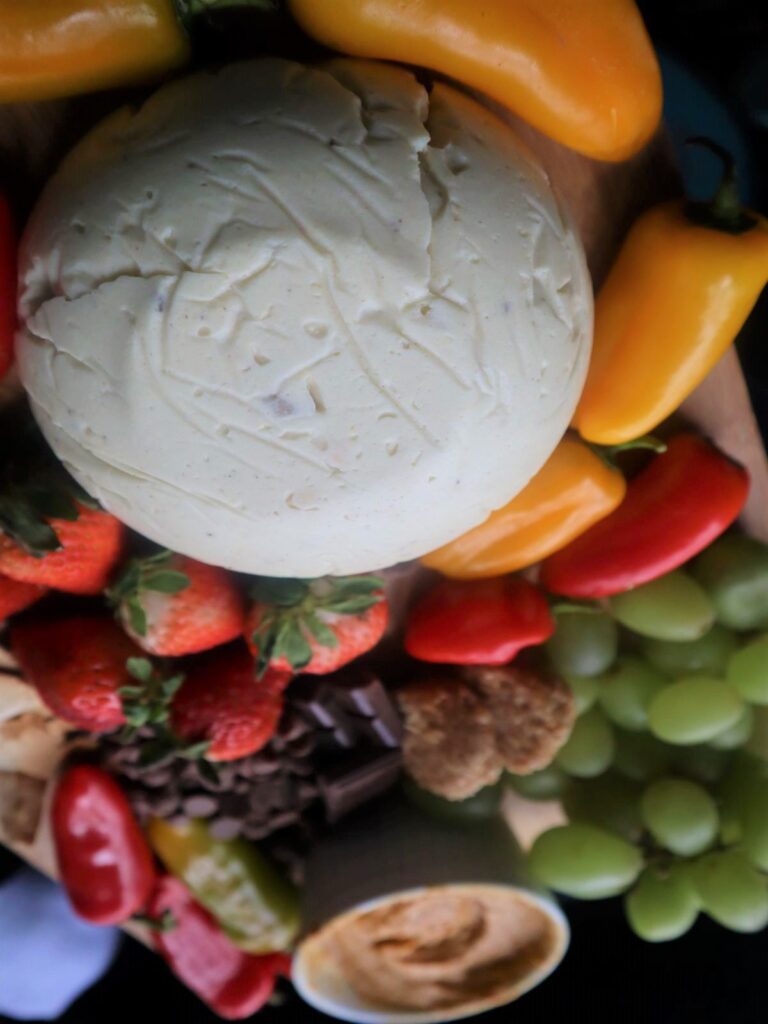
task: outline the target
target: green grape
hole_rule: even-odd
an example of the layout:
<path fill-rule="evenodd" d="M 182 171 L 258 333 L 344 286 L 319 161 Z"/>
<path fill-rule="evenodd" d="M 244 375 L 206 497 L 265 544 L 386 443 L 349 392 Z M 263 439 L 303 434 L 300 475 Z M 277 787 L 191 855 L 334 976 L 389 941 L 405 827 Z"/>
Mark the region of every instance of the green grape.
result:
<path fill-rule="evenodd" d="M 724 750 L 715 749 L 711 746 L 703 744 L 673 748 L 671 765 L 675 773 L 704 784 L 710 785 L 719 781 L 725 772 L 728 765 L 729 756 Z"/>
<path fill-rule="evenodd" d="M 555 763 L 567 774 L 581 778 L 591 778 L 602 774 L 611 763 L 615 747 L 613 730 L 605 718 L 597 709 L 593 708 L 577 719 L 567 741 L 556 756 Z"/>
<path fill-rule="evenodd" d="M 697 558 L 691 571 L 705 588 L 713 601 L 719 622 L 727 627 L 738 630 L 762 629 L 768 627 L 768 546 L 754 539 L 737 534 L 729 534 L 721 537 Z"/>
<path fill-rule="evenodd" d="M 597 677 L 589 677 L 577 676 L 569 673 L 562 676 L 568 684 L 573 694 L 577 716 L 581 715 L 592 707 L 596 702 L 599 690 L 599 685 Z"/>
<path fill-rule="evenodd" d="M 622 893 L 636 880 L 643 866 L 643 857 L 637 848 L 616 835 L 587 824 L 573 823 L 549 830 L 538 837 L 531 848 L 529 862 L 531 869 L 544 885 L 570 896 L 586 900 L 606 898 Z"/>
<path fill-rule="evenodd" d="M 483 788 L 471 797 L 458 801 L 452 801 L 437 796 L 423 789 L 407 777 L 402 781 L 403 789 L 409 801 L 430 816 L 448 821 L 472 823 L 498 817 L 501 812 L 500 806 L 503 789 L 499 783 Z"/>
<path fill-rule="evenodd" d="M 626 898 L 625 909 L 630 926 L 639 937 L 650 942 L 663 942 L 678 938 L 689 931 L 699 914 L 699 897 L 688 871 L 677 867 L 663 873 L 653 868 L 646 869 Z"/>
<path fill-rule="evenodd" d="M 741 752 L 731 755 L 727 771 L 718 785 L 721 823 L 720 832 L 721 841 L 726 845 L 734 845 L 742 842 L 747 809 L 750 803 L 751 795 L 756 791 L 765 793 L 768 788 L 768 773 L 766 763 L 747 754 Z"/>
<path fill-rule="evenodd" d="M 613 723 L 629 731 L 644 731 L 648 724 L 648 708 L 654 696 L 667 685 L 667 680 L 653 668 L 639 658 L 630 655 L 622 657 L 612 671 L 600 678 L 599 702 L 601 709 Z"/>
<path fill-rule="evenodd" d="M 760 639 L 745 646 L 733 654 L 729 660 L 726 672 L 726 679 L 747 701 L 759 705 L 768 705 L 768 640 Z"/>
<path fill-rule="evenodd" d="M 743 747 L 750 737 L 754 726 L 754 715 L 752 707 L 746 704 L 740 717 L 733 726 L 716 735 L 710 742 L 711 746 L 719 750 L 734 750 Z"/>
<path fill-rule="evenodd" d="M 718 833 L 719 820 L 716 804 L 707 791 L 689 780 L 669 778 L 659 780 L 651 784 L 642 796 L 640 808 L 643 821 L 657 843 L 671 852 L 683 857 L 695 856 L 707 850 L 713 843 Z"/>
<path fill-rule="evenodd" d="M 709 677 L 694 676 L 683 678 L 669 685 L 656 695 L 649 708 L 649 721 L 651 732 L 659 738 L 671 743 L 684 745 L 707 742 L 735 724 L 741 716 L 744 706 L 740 695 L 724 681 Z"/>
<path fill-rule="evenodd" d="M 619 622 L 634 632 L 646 637 L 670 641 L 690 641 L 700 638 L 711 629 L 715 619 L 715 609 L 707 594 L 698 583 L 684 572 L 675 571 L 634 589 L 614 596 L 608 600 L 610 611 Z"/>
<path fill-rule="evenodd" d="M 641 734 L 618 731 L 616 735 L 616 750 L 613 763 L 614 769 L 626 778 L 641 782 L 646 782 L 665 774 L 670 766 L 672 755 L 672 749 L 649 734 Z"/>
<path fill-rule="evenodd" d="M 640 813 L 641 784 L 625 778 L 612 772 L 608 772 L 598 778 L 590 780 L 572 780 L 562 797 L 563 807 L 569 819 L 594 825 L 615 833 L 632 842 L 638 842 L 643 832 L 643 824 Z"/>
<path fill-rule="evenodd" d="M 737 932 L 749 933 L 759 931 L 768 924 L 768 885 L 765 879 L 740 851 L 733 849 L 711 853 L 695 864 L 693 872 L 694 881 L 705 912 L 720 924 Z"/>
<path fill-rule="evenodd" d="M 747 787 L 743 796 L 739 815 L 742 827 L 741 842 L 743 852 L 753 865 L 763 871 L 768 871 L 768 784 L 755 780 L 752 785 Z"/>
<path fill-rule="evenodd" d="M 717 624 L 698 639 L 681 642 L 646 638 L 643 642 L 643 653 L 648 662 L 659 671 L 673 677 L 701 672 L 719 677 L 724 675 L 730 655 L 738 648 L 738 641 L 734 633 Z"/>
<path fill-rule="evenodd" d="M 555 765 L 552 764 L 545 768 L 527 775 L 518 775 L 506 772 L 504 778 L 515 791 L 525 798 L 532 800 L 547 800 L 560 798 L 568 785 L 568 776 Z"/>
<path fill-rule="evenodd" d="M 764 761 L 768 764 L 768 707 L 753 707 L 753 727 L 751 735 L 745 745 L 745 750 Z"/>
<path fill-rule="evenodd" d="M 618 630 L 614 621 L 606 613 L 596 610 L 580 611 L 568 608 L 561 611 L 555 610 L 556 631 L 546 645 L 553 666 L 562 674 L 587 677 L 596 675 L 606 670 L 615 660 L 618 649 Z"/>

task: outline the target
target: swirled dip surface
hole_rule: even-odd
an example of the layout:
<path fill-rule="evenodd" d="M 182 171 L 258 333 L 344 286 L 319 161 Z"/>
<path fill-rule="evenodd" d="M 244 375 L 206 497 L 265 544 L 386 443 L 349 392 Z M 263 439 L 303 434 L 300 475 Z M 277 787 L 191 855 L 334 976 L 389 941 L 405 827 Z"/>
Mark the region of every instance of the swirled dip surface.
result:
<path fill-rule="evenodd" d="M 340 975 L 359 996 L 375 1005 L 402 1009 L 429 1010 L 445 1006 L 472 1005 L 505 992 L 511 1000 L 527 978 L 544 966 L 557 942 L 557 930 L 545 912 L 514 889 L 487 886 L 430 888 L 417 895 L 405 895 L 368 912 L 350 913 L 330 923 L 310 942 L 309 976 Z"/>
<path fill-rule="evenodd" d="M 138 111 L 122 109 L 94 130 L 70 154 L 44 192 L 24 239 L 21 266 L 19 367 L 36 416 L 54 450 L 84 487 L 129 526 L 163 545 L 205 561 L 252 573 L 304 577 L 372 570 L 423 554 L 477 524 L 516 493 L 541 466 L 566 428 L 583 384 L 591 338 L 591 293 L 582 251 L 543 174 L 521 150 L 511 130 L 483 107 L 443 84 L 428 92 L 405 69 L 345 60 L 317 68 L 266 58 L 166 85 Z"/>

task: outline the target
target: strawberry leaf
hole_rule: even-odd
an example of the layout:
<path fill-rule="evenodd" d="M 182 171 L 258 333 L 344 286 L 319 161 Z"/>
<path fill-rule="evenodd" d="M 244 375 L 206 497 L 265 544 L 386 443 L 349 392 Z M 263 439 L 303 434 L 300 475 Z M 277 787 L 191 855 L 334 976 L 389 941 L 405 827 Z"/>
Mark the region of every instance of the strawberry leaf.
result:
<path fill-rule="evenodd" d="M 141 698 L 145 692 L 143 687 L 129 686 L 123 686 L 117 690 L 119 696 L 124 700 L 132 700 Z"/>
<path fill-rule="evenodd" d="M 164 570 L 145 575 L 143 581 L 143 585 L 144 589 L 171 595 L 178 593 L 188 588 L 190 584 L 189 578 L 186 574 L 170 570 Z"/>
<path fill-rule="evenodd" d="M 126 606 L 128 613 L 129 622 L 132 630 L 139 636 L 146 636 L 147 630 L 147 617 L 138 595 L 132 595 L 126 602 Z"/>
<path fill-rule="evenodd" d="M 306 597 L 309 590 L 309 581 L 301 579 L 290 579 L 267 577 L 257 577 L 251 587 L 251 595 L 256 602 L 270 606 L 283 607 L 292 607 L 300 603 Z"/>
<path fill-rule="evenodd" d="M 364 596 L 341 598 L 333 598 L 323 603 L 322 607 L 326 611 L 332 612 L 337 614 L 356 615 L 361 614 L 376 605 L 380 603 L 381 599 L 379 596 L 368 597 Z"/>
<path fill-rule="evenodd" d="M 150 684 L 154 673 L 153 667 L 149 659 L 140 657 L 129 657 L 126 662 L 126 668 L 129 674 L 134 678 L 145 684 Z M 138 696 L 142 695 L 143 690 L 139 688 L 134 688 L 139 691 Z"/>
<path fill-rule="evenodd" d="M 29 484 L 25 489 L 25 496 L 27 500 L 40 517 L 59 519 L 67 521 L 76 521 L 79 517 L 79 511 L 76 504 L 71 495 L 66 489 L 46 481 L 40 481 Z"/>
<path fill-rule="evenodd" d="M 312 657 L 312 650 L 310 644 L 304 636 L 296 620 L 289 619 L 283 621 L 279 626 L 272 655 L 275 660 L 284 656 L 292 668 L 299 670 L 307 665 Z"/>
<path fill-rule="evenodd" d="M 338 646 L 338 639 L 333 631 L 323 622 L 319 618 L 316 614 L 310 612 L 303 617 L 302 621 L 315 639 L 322 646 L 328 648 L 334 648 Z"/>
<path fill-rule="evenodd" d="M 168 701 L 177 693 L 183 683 L 185 678 L 184 674 L 179 674 L 163 681 L 161 685 L 162 696 Z"/>
<path fill-rule="evenodd" d="M 13 540 L 27 553 L 39 559 L 51 552 L 60 550 L 62 546 L 54 529 L 47 523 L 41 519 L 30 504 L 14 495 L 0 498 L 0 529 Z"/>
<path fill-rule="evenodd" d="M 210 747 L 210 742 L 206 740 L 191 744 L 185 747 L 180 748 L 177 752 L 180 757 L 190 760 L 197 760 L 204 757 Z M 218 774 L 215 779 L 218 781 Z"/>
<path fill-rule="evenodd" d="M 384 588 L 384 581 L 381 577 L 375 576 L 355 576 L 351 577 L 342 577 L 333 579 L 334 591 L 334 596 L 348 596 L 370 594 L 380 591 Z"/>

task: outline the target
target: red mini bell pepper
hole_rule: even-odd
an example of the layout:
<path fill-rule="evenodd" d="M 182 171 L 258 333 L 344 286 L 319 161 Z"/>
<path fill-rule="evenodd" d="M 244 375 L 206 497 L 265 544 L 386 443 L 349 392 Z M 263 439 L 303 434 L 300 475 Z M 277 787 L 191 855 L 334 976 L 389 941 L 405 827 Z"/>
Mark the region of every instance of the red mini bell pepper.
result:
<path fill-rule="evenodd" d="M 222 930 L 212 915 L 196 901 L 183 883 L 171 876 L 164 876 L 158 882 L 148 907 L 150 917 L 159 922 L 170 911 L 170 928 L 153 931 L 153 944 L 179 979 L 184 983 L 217 1014 L 224 1019 L 237 1020 L 249 1017 L 263 1007 L 272 996 L 278 975 L 290 976 L 290 959 L 286 954 L 251 955 L 236 947 Z"/>
<path fill-rule="evenodd" d="M 17 262 L 16 253 L 17 247 L 16 234 L 9 205 L 5 197 L 0 193 L 0 379 L 7 371 L 13 361 L 14 339 L 16 324 L 16 296 Z"/>
<path fill-rule="evenodd" d="M 152 853 L 134 816 L 127 798 L 115 780 L 100 768 L 88 765 L 78 765 L 66 770 L 57 785 L 52 802 L 52 828 L 59 871 L 73 907 L 79 916 L 93 924 L 111 925 L 123 922 L 144 907 L 154 887 L 156 875 Z"/>
<path fill-rule="evenodd" d="M 554 623 L 545 597 L 536 586 L 519 577 L 506 576 L 488 580 L 472 581 L 442 580 L 418 603 L 408 617 L 405 639 L 406 650 L 414 657 L 427 662 L 470 665 L 497 665 L 509 663 L 522 648 L 545 642 L 554 632 Z"/>
<path fill-rule="evenodd" d="M 749 492 L 749 476 L 745 469 L 727 457 L 705 439 L 693 434 L 681 434 L 670 440 L 666 451 L 659 455 L 630 482 L 625 499 L 614 512 L 541 564 L 540 581 L 549 591 L 575 598 L 598 598 L 626 591 L 655 579 L 679 567 L 712 543 L 739 515 Z"/>

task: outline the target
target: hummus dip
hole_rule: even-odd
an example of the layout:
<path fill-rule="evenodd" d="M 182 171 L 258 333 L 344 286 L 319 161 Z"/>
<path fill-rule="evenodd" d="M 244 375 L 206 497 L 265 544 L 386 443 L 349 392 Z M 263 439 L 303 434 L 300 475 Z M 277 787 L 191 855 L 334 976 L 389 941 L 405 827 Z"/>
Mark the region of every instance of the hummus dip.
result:
<path fill-rule="evenodd" d="M 514 989 L 547 961 L 557 941 L 557 926 L 547 913 L 519 892 L 495 886 L 437 887 L 402 896 L 370 910 L 345 915 L 328 924 L 316 938 L 316 952 L 323 960 L 330 960 L 334 968 L 361 998 L 393 1009 L 428 1010 L 474 1003 L 505 993 L 514 998 Z"/>

